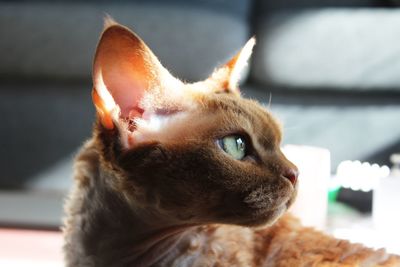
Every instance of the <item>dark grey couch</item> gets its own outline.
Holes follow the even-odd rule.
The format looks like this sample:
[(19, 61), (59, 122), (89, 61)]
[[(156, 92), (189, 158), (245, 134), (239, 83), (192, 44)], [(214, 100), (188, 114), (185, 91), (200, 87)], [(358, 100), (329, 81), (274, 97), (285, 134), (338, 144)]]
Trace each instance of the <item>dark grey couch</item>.
[(272, 98), (271, 110), (284, 122), (285, 136), (284, 143), (300, 144), (324, 147), (331, 151), (333, 168), (342, 160), (355, 159), (385, 163), (390, 153), (400, 149), (400, 10), (396, 8), (396, 1), (336, 1), (208, 0), (94, 1), (32, 1), (0, 1), (0, 113), (2, 117), (0, 136), (0, 160), (2, 168), (0, 183), (1, 188), (36, 188), (47, 187), (64, 190), (70, 184), (71, 156), (89, 135), (94, 113), (90, 98), (91, 84), (90, 78), (92, 57), (102, 26), (102, 19), (106, 13), (136, 31), (149, 45), (167, 68), (175, 75), (187, 81), (194, 81), (205, 78), (213, 69), (231, 56), (254, 34), (258, 39), (247, 79), (241, 87), (245, 95), (258, 98), (266, 103)]

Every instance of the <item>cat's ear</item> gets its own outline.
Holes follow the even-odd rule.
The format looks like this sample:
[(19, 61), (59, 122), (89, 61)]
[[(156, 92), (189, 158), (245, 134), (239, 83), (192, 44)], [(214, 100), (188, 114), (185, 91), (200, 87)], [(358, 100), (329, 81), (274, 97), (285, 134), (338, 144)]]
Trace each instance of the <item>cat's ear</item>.
[(162, 77), (170, 74), (163, 67), (151, 51), (141, 39), (134, 33), (125, 27), (110, 19), (106, 19), (105, 24), (106, 27), (101, 37), (96, 51), (93, 68), (93, 81), (94, 87), (92, 95), (97, 112), (104, 127), (111, 129), (114, 127), (114, 123), (116, 116), (124, 118), (141, 117), (143, 113), (140, 103), (145, 93), (152, 88), (160, 86)]
[(249, 60), (252, 53), (253, 48), (255, 44), (255, 37), (251, 37), (253, 38), (249, 39), (242, 49), (224, 65), (216, 70), (212, 75), (211, 78), (219, 81), (223, 83), (220, 87), (216, 88), (215, 92), (225, 92), (237, 94), (240, 94), (238, 86), (241, 76), (243, 72), (248, 64), (248, 60)]

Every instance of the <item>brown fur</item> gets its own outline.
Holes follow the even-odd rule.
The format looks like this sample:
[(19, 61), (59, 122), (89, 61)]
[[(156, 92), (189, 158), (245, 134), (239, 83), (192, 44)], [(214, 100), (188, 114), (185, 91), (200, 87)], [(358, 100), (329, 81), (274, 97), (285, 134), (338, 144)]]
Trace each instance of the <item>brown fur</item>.
[[(72, 267), (107, 266), (400, 266), (400, 259), (380, 251), (375, 251), (328, 236), (300, 225), (297, 220), (287, 215), (281, 216), (295, 199), (297, 183), (292, 184), (287, 177), (288, 169), (296, 173), (296, 167), (284, 157), (280, 150), (281, 134), (279, 123), (257, 102), (240, 98), (236, 83), (231, 74), (238, 71), (243, 51), (205, 81), (193, 84), (185, 84), (172, 79), (143, 42), (127, 29), (113, 22), (108, 24), (97, 51), (94, 67), (94, 98), (99, 118), (95, 124), (92, 138), (84, 146), (75, 161), (75, 184), (66, 207), (67, 217), (65, 221), (65, 264)], [(250, 157), (240, 161), (230, 157), (218, 147), (215, 140), (231, 134), (240, 134), (246, 137), (250, 148)], [(116, 103), (111, 109), (104, 102), (106, 98), (99, 92), (102, 81)], [(140, 91), (127, 102), (121, 93), (132, 86)], [(161, 129), (145, 128), (151, 123), (151, 115), (162, 118)], [(176, 87), (181, 91), (172, 94)]]

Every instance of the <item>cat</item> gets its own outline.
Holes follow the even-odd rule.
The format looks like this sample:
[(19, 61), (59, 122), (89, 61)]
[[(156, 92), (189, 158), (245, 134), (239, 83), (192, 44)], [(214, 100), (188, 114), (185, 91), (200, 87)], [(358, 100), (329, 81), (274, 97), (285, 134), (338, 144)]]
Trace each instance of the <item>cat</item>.
[(141, 39), (127, 28), (108, 18), (96, 51), (93, 68), (93, 100), (97, 113), (92, 139), (86, 142), (75, 160), (75, 183), (66, 204), (66, 216), (64, 230), (64, 250), (66, 267), (108, 266), (342, 266), (400, 266), (400, 258), (380, 250), (376, 251), (329, 236), (310, 228), (302, 227), (298, 220), (286, 213), (296, 196), (298, 171), (295, 165), (285, 158), (280, 149), (282, 135), (280, 125), (261, 103), (241, 97), (238, 85), (240, 74), (246, 65), (256, 40), (250, 39), (239, 53), (204, 81), (193, 83), (185, 83), (173, 77), (160, 63), (156, 57)]

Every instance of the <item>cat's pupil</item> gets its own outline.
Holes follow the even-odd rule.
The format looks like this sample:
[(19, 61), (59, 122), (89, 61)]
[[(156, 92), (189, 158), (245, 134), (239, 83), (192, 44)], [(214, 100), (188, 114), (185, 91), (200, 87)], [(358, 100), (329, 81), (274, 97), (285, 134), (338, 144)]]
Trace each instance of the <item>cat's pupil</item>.
[(245, 144), (243, 140), (239, 137), (239, 138), (236, 139), (237, 146), (239, 150), (244, 151), (245, 149)]

